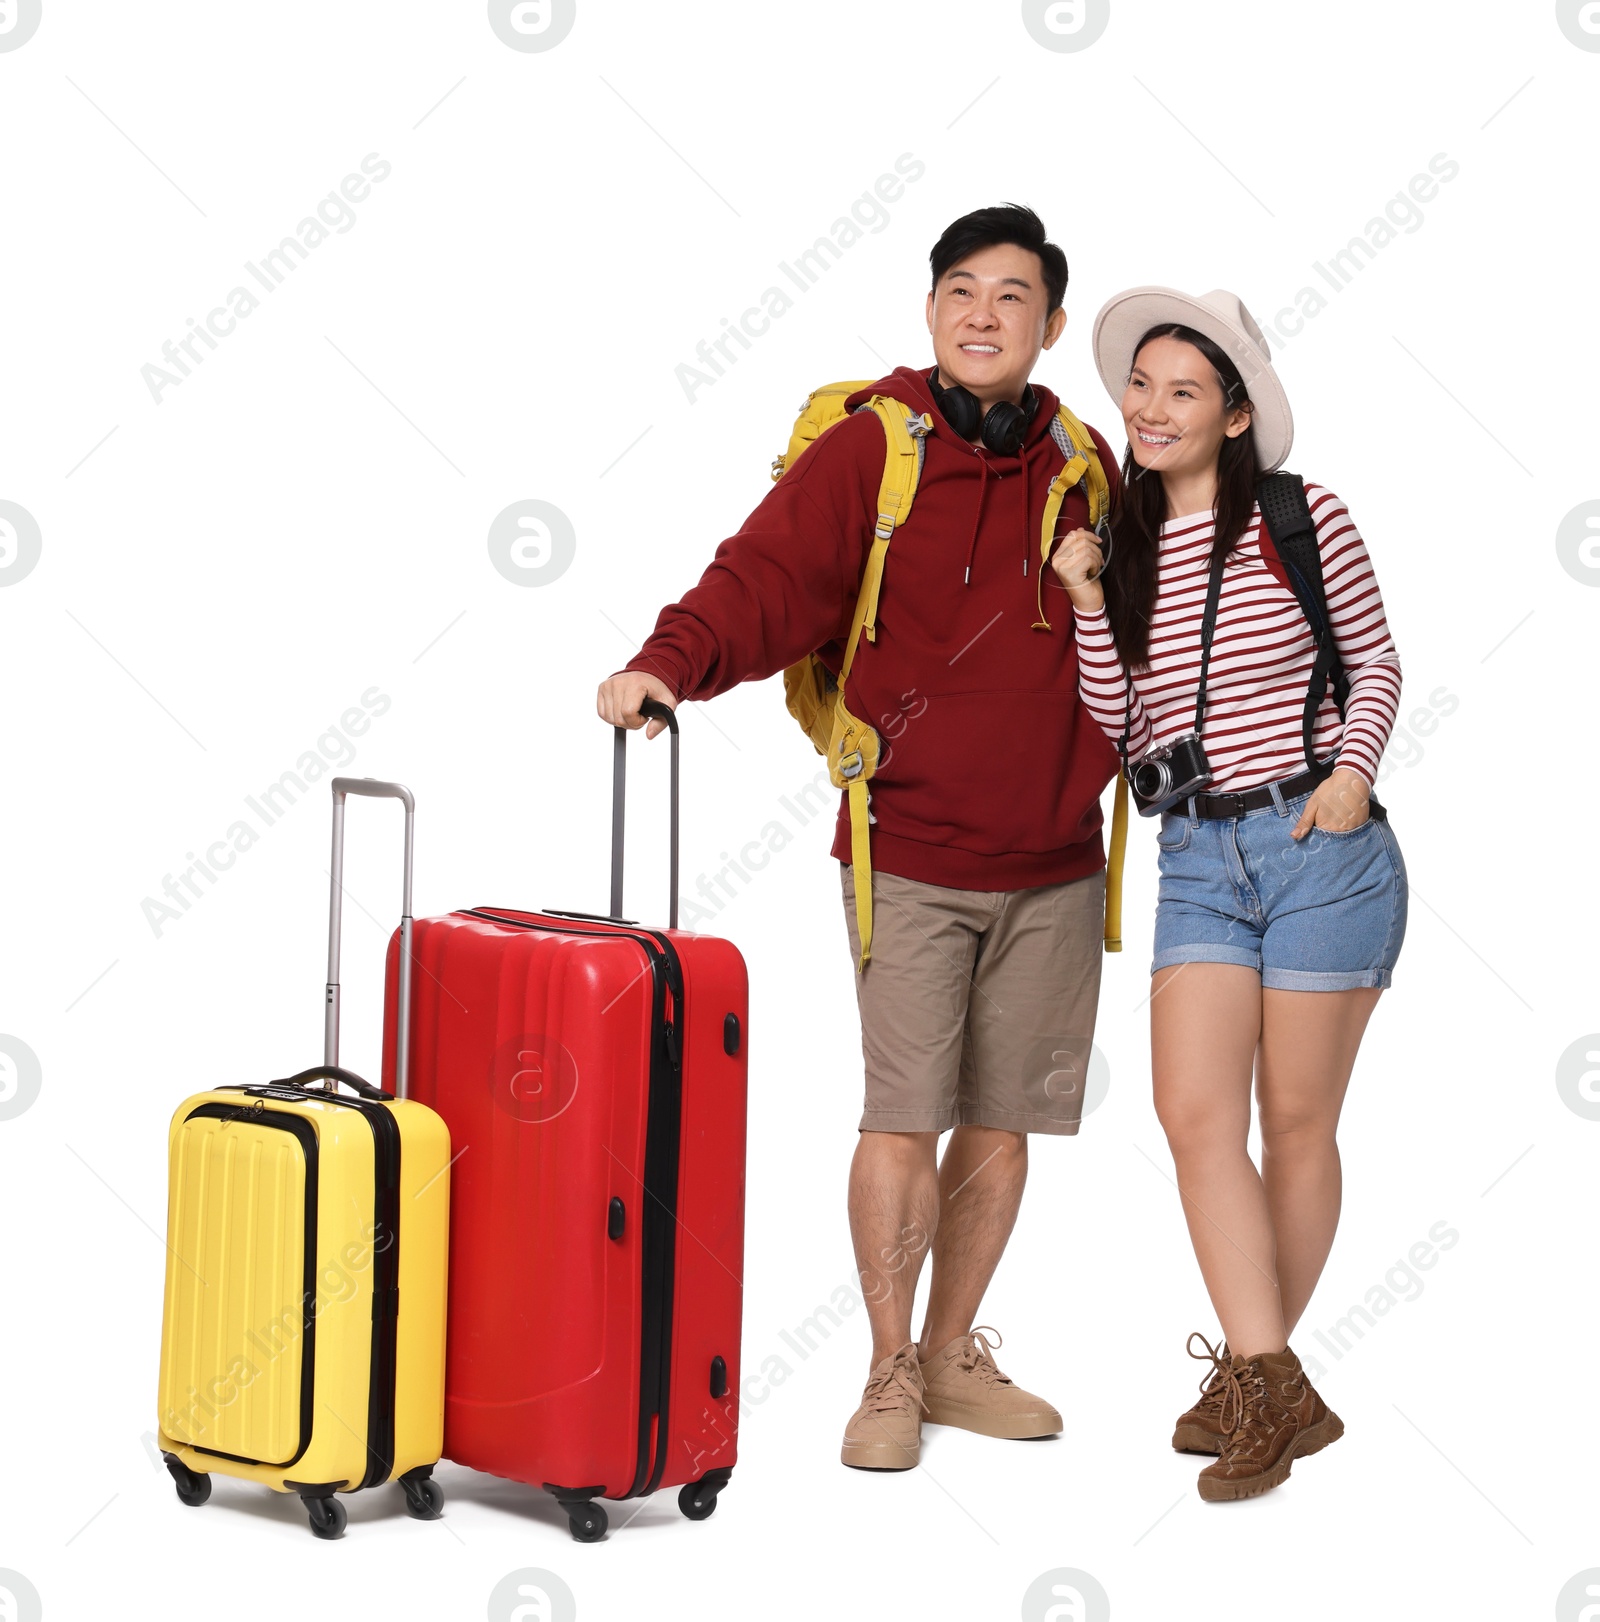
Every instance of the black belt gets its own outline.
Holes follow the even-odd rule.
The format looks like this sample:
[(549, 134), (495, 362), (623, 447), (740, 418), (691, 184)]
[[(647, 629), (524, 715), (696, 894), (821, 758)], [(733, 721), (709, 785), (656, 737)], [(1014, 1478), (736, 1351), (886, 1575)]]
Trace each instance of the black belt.
[[(1271, 784), (1243, 792), (1219, 794), (1199, 794), (1177, 802), (1172, 808), (1174, 813), (1190, 815), (1209, 820), (1235, 818), (1247, 813), (1272, 807), (1276, 803)], [(1329, 760), (1275, 785), (1280, 798), (1286, 801), (1311, 791), (1332, 773), (1336, 762)], [(1370, 815), (1375, 820), (1384, 821), (1387, 813), (1374, 796), (1370, 801)]]

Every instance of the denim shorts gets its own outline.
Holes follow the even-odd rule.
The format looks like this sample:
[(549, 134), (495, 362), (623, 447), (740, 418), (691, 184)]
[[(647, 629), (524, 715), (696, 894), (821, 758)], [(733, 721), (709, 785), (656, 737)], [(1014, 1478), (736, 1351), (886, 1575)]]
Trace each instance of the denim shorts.
[(1189, 962), (1234, 963), (1258, 972), (1264, 989), (1326, 991), (1389, 987), (1406, 928), (1408, 889), (1404, 860), (1387, 821), (1370, 818), (1344, 834), (1315, 828), (1297, 843), (1290, 837), (1309, 796), (1302, 795), (1234, 819), (1202, 819), (1186, 815), (1182, 805), (1160, 818), (1158, 901), (1151, 972)]

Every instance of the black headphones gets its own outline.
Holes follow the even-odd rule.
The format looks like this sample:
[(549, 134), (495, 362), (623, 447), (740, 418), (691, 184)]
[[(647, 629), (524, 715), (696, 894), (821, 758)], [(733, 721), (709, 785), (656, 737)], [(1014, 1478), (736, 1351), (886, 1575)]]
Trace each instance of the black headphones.
[(998, 401), (984, 413), (978, 398), (963, 386), (943, 387), (936, 366), (929, 377), (930, 388), (942, 415), (953, 430), (968, 442), (977, 434), (987, 449), (996, 454), (1010, 456), (1019, 452), (1037, 407), (1037, 400), (1030, 384), (1025, 387), (1022, 402)]

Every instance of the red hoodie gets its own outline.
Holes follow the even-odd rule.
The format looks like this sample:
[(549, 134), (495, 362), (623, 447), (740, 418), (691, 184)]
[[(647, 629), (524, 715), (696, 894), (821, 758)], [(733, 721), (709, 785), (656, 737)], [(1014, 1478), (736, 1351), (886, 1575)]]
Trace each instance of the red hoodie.
[[(1043, 597), (1050, 630), (1036, 630), (1040, 527), (1047, 490), (1064, 461), (1048, 432), (1058, 400), (1036, 384), (1038, 406), (1019, 456), (998, 456), (961, 440), (937, 410), (925, 374), (903, 366), (850, 400), (852, 407), (881, 391), (933, 416), (913, 510), (888, 547), (874, 642), (861, 638), (845, 695), (851, 712), (878, 727), (885, 751), (870, 785), (873, 868), (948, 888), (1014, 890), (1078, 879), (1104, 866), (1099, 796), (1117, 768), (1116, 752), (1081, 704), (1070, 600), (1047, 565)], [(814, 650), (837, 672), (870, 546), (885, 453), (882, 425), (870, 412), (833, 426), (781, 479), (733, 537), (723, 542), (695, 588), (661, 612), (651, 637), (626, 668), (662, 678), (681, 699), (707, 700), (744, 681), (767, 678)], [(1079, 487), (1064, 501), (1056, 534), (1087, 525), (1087, 499)], [(842, 794), (832, 855), (850, 860), (849, 800)], [(1115, 500), (1121, 478), (1103, 437), (1090, 429)]]

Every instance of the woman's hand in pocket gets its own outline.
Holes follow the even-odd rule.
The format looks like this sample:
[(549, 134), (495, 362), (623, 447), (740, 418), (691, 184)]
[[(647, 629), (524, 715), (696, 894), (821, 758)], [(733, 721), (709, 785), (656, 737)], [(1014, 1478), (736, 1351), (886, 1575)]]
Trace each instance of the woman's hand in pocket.
[(1352, 768), (1337, 768), (1309, 797), (1292, 835), (1295, 840), (1303, 839), (1316, 826), (1335, 833), (1351, 832), (1369, 818), (1370, 787), (1364, 778)]

